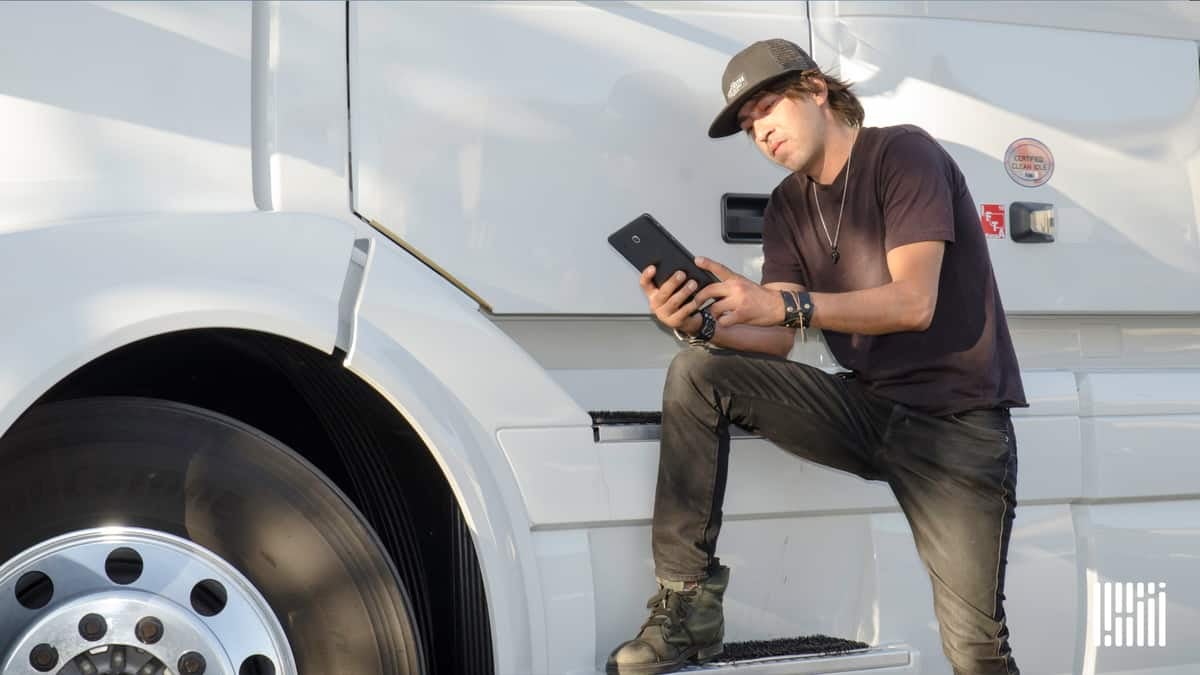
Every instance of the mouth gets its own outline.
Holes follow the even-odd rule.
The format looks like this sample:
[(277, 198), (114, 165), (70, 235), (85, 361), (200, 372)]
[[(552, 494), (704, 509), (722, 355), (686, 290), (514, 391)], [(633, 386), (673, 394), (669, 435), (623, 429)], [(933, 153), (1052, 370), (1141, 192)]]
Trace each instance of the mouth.
[(770, 153), (773, 158), (775, 156), (780, 146), (785, 142), (785, 140), (780, 140), (773, 143), (770, 147)]

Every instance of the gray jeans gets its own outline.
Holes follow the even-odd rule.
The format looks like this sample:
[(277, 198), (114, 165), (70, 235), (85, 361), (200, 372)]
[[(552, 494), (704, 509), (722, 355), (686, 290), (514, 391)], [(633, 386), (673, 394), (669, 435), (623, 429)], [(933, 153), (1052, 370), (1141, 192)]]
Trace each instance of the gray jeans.
[(1007, 552), (1016, 503), (1017, 451), (1009, 410), (1002, 408), (973, 410), (943, 417), (930, 416), (867, 391), (858, 381), (778, 357), (712, 348), (688, 347), (674, 357), (664, 387), (662, 436), (652, 532), (656, 576), (666, 580), (702, 579), (717, 564), (716, 545), (721, 523), (729, 453), (730, 423), (760, 435), (800, 457), (872, 480), (886, 481), (891, 487), (914, 535), (917, 551), (928, 572), (944, 651), (957, 675), (1020, 675), (1008, 644), (1003, 591)]

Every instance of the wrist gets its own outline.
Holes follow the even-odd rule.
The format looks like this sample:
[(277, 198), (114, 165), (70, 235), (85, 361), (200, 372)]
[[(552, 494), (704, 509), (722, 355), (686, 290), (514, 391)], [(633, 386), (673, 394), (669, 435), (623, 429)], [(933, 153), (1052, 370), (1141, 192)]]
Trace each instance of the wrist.
[(782, 325), (787, 320), (788, 304), (785, 299), (784, 292), (775, 293), (775, 301), (772, 313), (772, 325)]
[(716, 320), (706, 307), (697, 314), (690, 317), (680, 329), (674, 329), (676, 338), (694, 345), (708, 343), (716, 333)]

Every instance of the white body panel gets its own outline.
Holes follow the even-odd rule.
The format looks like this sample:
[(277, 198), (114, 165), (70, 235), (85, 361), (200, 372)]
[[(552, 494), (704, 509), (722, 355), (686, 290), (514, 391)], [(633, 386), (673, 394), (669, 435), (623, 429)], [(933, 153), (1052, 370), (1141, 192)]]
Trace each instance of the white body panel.
[(338, 301), (355, 233), (355, 225), (317, 216), (252, 213), (236, 214), (142, 216), (61, 223), (0, 234), (0, 266), (5, 282), (0, 287), (0, 311), (6, 319), (0, 345), (16, 358), (6, 358), (0, 378), (0, 427), (5, 429), (41, 394), (74, 370), (113, 349), (147, 337), (185, 329), (216, 326), (251, 329), (286, 336), (325, 351), (333, 350)]
[[(380, 391), (412, 424), (444, 470), (475, 538), (489, 601), (497, 673), (591, 673), (640, 622), (653, 585), (649, 532), (658, 442), (596, 442), (588, 410), (658, 410), (665, 368), (679, 346), (649, 319), (631, 269), (602, 239), (638, 212), (653, 212), (688, 245), (757, 278), (762, 248), (721, 242), (718, 206), (722, 192), (766, 193), (783, 177), (740, 139), (709, 143), (703, 133), (721, 101), (716, 86), (728, 55), (756, 38), (788, 36), (862, 85), (870, 125), (915, 121), (939, 137), (963, 167), (978, 202), (1049, 201), (1059, 207), (1059, 241), (1045, 246), (989, 241), (1031, 405), (1016, 416), (1021, 465), (1006, 601), (1017, 660), (1028, 673), (1185, 673), (1200, 666), (1200, 585), (1196, 579), (1200, 421), (1200, 236), (1200, 180), (1196, 8), (1179, 4), (915, 3), (433, 4), (308, 3), (11, 4), (0, 7), (0, 127), (0, 308), (7, 359), (0, 371), (0, 430), (70, 371), (121, 345), (179, 329), (214, 326), (257, 329), (332, 351), (341, 319), (354, 326), (345, 366)], [(819, 632), (903, 648), (911, 662), (861, 672), (946, 674), (927, 579), (890, 490), (792, 457), (764, 440), (734, 440), (720, 554), (734, 569), (726, 608), (730, 641)], [(1092, 580), (1169, 582), (1172, 640), (1163, 648), (1118, 650), (1097, 644)], [(998, 161), (1010, 139), (1038, 135), (1056, 152), (1056, 175), (1042, 188), (1018, 188)], [(451, 285), (356, 218), (352, 210), (381, 222), (482, 295), (498, 312), (491, 318)], [(338, 314), (354, 239), (372, 239), (362, 296), (351, 317)], [(1032, 38), (1053, 45), (1041, 60), (1013, 53), (1008, 64), (976, 46)], [(838, 367), (820, 341), (796, 347), (791, 357), (828, 369)], [(1130, 91), (1134, 76), (1159, 95)]]
[(477, 312), (468, 299), (441, 279), (429, 276), (424, 268), (404, 252), (385, 243), (372, 253), (358, 319), (358, 334), (347, 365), (388, 397), (426, 442), (445, 471), (473, 533), (487, 589), (498, 673), (558, 672), (545, 661), (546, 627), (542, 612), (539, 574), (521, 492), (496, 438), (505, 426), (576, 427), (579, 438), (590, 436), (590, 418), (529, 356)]
[[(800, 3), (680, 3), (653, 5), (494, 3), (365, 4), (354, 8), (353, 71), (375, 86), (353, 88), (357, 210), (390, 227), (468, 284), (500, 313), (641, 314), (646, 306), (627, 263), (604, 242), (607, 235), (642, 211), (652, 212), (694, 253), (711, 256), (754, 279), (761, 277), (761, 247), (722, 242), (719, 206), (722, 193), (768, 193), (784, 176), (738, 137), (712, 143), (703, 135), (721, 102), (716, 85), (729, 54), (766, 33), (809, 45), (810, 23)], [(1008, 312), (1193, 312), (1199, 310), (1200, 232), (1200, 78), (1196, 77), (1200, 8), (1182, 3), (1101, 4), (1084, 31), (1066, 21), (1077, 12), (1062, 4), (1044, 15), (1038, 5), (1018, 5), (1003, 21), (973, 19), (969, 5), (814, 2), (811, 11), (812, 54), (818, 63), (856, 82), (871, 126), (918, 123), (939, 139), (963, 169), (977, 203), (1042, 202), (1056, 208), (1057, 242), (1037, 245), (998, 240), (988, 242)], [(1007, 145), (1026, 136), (1048, 145), (1056, 164), (1048, 184), (1023, 188), (1006, 175), (1003, 162)], [(1149, 294), (1125, 282), (1131, 276), (1157, 290)]]
[(755, 191), (776, 183), (783, 175), (748, 152), (745, 143), (707, 143), (703, 134), (717, 106), (716, 84), (729, 54), (761, 36), (764, 28), (808, 45), (804, 2), (687, 2), (649, 7), (634, 3), (487, 2), (481, 3), (365, 3), (352, 6), (352, 71), (375, 86), (352, 86), (356, 209), (398, 233), (481, 294), (498, 313), (641, 314), (646, 309), (628, 265), (604, 240), (610, 233), (645, 210), (653, 213), (695, 252), (721, 250), (731, 267), (748, 269), (761, 264), (759, 248), (721, 245), (717, 213), (721, 193)]
[[(1197, 75), (1200, 5), (1180, 3), (1110, 3), (1106, 31), (1037, 25), (1063, 19), (1062, 14), (1021, 26), (1022, 16), (1038, 16), (1035, 6), (1017, 4), (1003, 22), (978, 19), (965, 7), (911, 11), (871, 2), (812, 3), (814, 60), (855, 80), (871, 126), (916, 122), (939, 140), (961, 167), (976, 203), (1010, 204), (1019, 201), (1054, 204), (1057, 241), (1047, 244), (1021, 244), (1007, 238), (987, 242), (1007, 312), (1200, 312), (1200, 163), (1200, 79)], [(1048, 182), (1038, 188), (1021, 187), (1005, 172), (1004, 157), (1009, 144), (1027, 136), (1043, 142), (1052, 152), (1055, 166)], [(1146, 30), (1189, 34), (1187, 38), (1112, 33), (1139, 24)], [(1159, 21), (1137, 18), (1146, 13)]]
[(0, 229), (90, 216), (153, 212), (222, 212), (254, 210), (251, 182), (251, 108), (247, 105), (250, 88), (251, 8), (249, 3), (28, 3), (5, 5), (0, 23), (0, 118), (0, 144), (5, 149), (0, 165)]

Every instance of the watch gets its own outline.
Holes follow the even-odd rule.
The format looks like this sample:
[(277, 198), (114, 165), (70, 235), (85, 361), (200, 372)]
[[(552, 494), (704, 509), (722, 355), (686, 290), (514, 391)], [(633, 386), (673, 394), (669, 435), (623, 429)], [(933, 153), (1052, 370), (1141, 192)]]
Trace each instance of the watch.
[(716, 333), (716, 321), (708, 308), (704, 308), (698, 311), (702, 321), (699, 332), (693, 336), (686, 335), (677, 329), (674, 330), (674, 334), (679, 340), (688, 342), (691, 345), (701, 345), (710, 341)]

